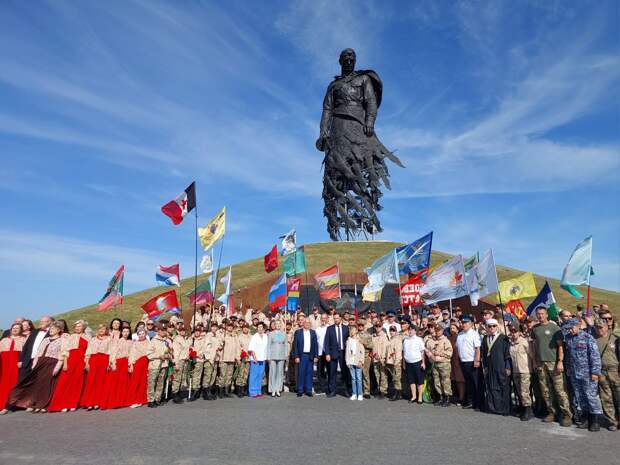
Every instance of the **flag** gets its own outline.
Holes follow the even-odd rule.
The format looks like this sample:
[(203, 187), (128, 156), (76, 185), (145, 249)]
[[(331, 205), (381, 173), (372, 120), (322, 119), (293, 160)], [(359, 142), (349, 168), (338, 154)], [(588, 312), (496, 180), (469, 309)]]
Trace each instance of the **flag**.
[(313, 276), (315, 280), (319, 291), (319, 295), (320, 299), (325, 300), (336, 299), (341, 298), (339, 270), (338, 265), (335, 265)]
[(206, 251), (218, 240), (225, 234), (226, 210), (226, 206), (204, 227), (198, 227), (198, 233), (202, 247)]
[(304, 252), (302, 248), (301, 248), (290, 254), (286, 258), (284, 264), (284, 271), (287, 276), (294, 276), (298, 274), (306, 271), (305, 256)]
[(220, 279), (220, 283), (226, 286), (225, 292), (216, 299), (228, 308), (228, 299), (231, 293), (232, 272), (232, 268), (230, 265), (228, 272)]
[(380, 290), (388, 283), (400, 284), (400, 276), (396, 249), (394, 249), (378, 259), (369, 267), (365, 270), (368, 276), (368, 284), (367, 295), (375, 294), (379, 290)]
[(165, 285), (169, 286), (173, 285), (180, 286), (180, 276), (179, 263), (174, 265), (168, 266), (159, 265), (156, 272), (156, 282), (161, 285)]
[(422, 302), (420, 290), (425, 282), (427, 270), (423, 270), (419, 272), (412, 274), (407, 281), (400, 286), (400, 294), (403, 307), (408, 306), (420, 306)]
[(465, 277), (465, 273), (462, 255), (457, 255), (433, 270), (420, 290), (421, 295), (427, 305), (440, 301), (458, 298), (469, 294)]
[(524, 307), (519, 299), (515, 299), (509, 301), (505, 306), (506, 312), (513, 314), (520, 321), (526, 313)]
[(275, 311), (281, 308), (285, 308), (287, 305), (287, 286), (286, 275), (283, 273), (275, 282), (270, 289), (269, 294), (269, 306), (272, 311)]
[(362, 300), (365, 302), (376, 302), (380, 300), (382, 292), (382, 287), (373, 286), (369, 280), (362, 290)]
[(293, 229), (283, 236), (278, 237), (282, 239), (282, 243), (281, 256), (285, 256), (295, 252), (296, 248), (296, 231), (297, 230)]
[(515, 278), (500, 282), (498, 288), (499, 297), (504, 303), (512, 300), (530, 297), (535, 297), (537, 293), (533, 275), (530, 271)]
[(267, 273), (271, 272), (278, 268), (278, 256), (277, 247), (278, 246), (274, 245), (270, 252), (264, 256), (264, 268)]
[(198, 285), (195, 290), (193, 289), (185, 295), (189, 298), (190, 304), (193, 305), (195, 300), (196, 305), (204, 305), (209, 304), (213, 302), (212, 286), (209, 278), (207, 280), (199, 284)]
[(476, 258), (476, 262), (470, 270), (466, 272), (467, 281), (470, 294), (471, 306), (478, 306), (478, 299), (498, 292), (498, 284), (496, 268), (492, 249), (488, 249), (483, 255), (481, 259)]
[(109, 282), (107, 289), (104, 295), (100, 300), (98, 304), (98, 311), (106, 311), (114, 306), (122, 303), (123, 297), (124, 271), (126, 270), (122, 264)]
[(590, 283), (590, 277), (593, 273), (591, 262), (592, 260), (592, 236), (589, 236), (577, 245), (570, 257), (569, 261), (563, 271), (561, 282), (561, 287), (577, 298), (583, 298), (583, 295), (573, 286), (588, 284)]
[(537, 307), (542, 306), (547, 308), (548, 318), (551, 319), (557, 319), (559, 313), (556, 305), (556, 301), (550, 286), (548, 282), (546, 281), (544, 286), (536, 297), (530, 304), (526, 310), (527, 315), (532, 315), (535, 311)]
[(180, 224), (185, 216), (194, 209), (196, 205), (195, 182), (192, 182), (182, 193), (173, 200), (172, 200), (161, 207), (161, 211), (170, 218), (175, 225)]
[(465, 260), (464, 261), (464, 268), (467, 274), (479, 261), (479, 252), (476, 252), (473, 256)]
[(180, 313), (180, 306), (177, 297), (176, 290), (170, 290), (152, 298), (142, 305), (142, 308), (149, 318), (155, 320), (159, 318), (162, 314), (167, 312), (176, 313)]
[(396, 252), (398, 263), (398, 267), (400, 275), (404, 275), (416, 273), (424, 269), (428, 269), (430, 262), (433, 233), (432, 231), (423, 237), (407, 245), (396, 248)]
[(202, 257), (201, 262), (199, 266), (202, 273), (209, 273), (213, 271), (213, 248), (210, 248), (204, 256)]
[(299, 302), (301, 286), (301, 278), (289, 278), (287, 281), (287, 311), (296, 311)]

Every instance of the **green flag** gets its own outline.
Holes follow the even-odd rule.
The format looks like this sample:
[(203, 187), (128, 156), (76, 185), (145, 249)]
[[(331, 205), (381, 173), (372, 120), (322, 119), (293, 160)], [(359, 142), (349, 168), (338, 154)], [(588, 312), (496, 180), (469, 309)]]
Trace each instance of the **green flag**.
[[(196, 289), (196, 293), (206, 292), (210, 292), (212, 291), (211, 287), (210, 282), (209, 280), (205, 280), (205, 281), (199, 284), (198, 285)], [(194, 294), (194, 289), (192, 288), (189, 292), (184, 295), (188, 296)]]
[(298, 274), (306, 271), (305, 257), (303, 249), (298, 249), (298, 250), (288, 255), (284, 263), (284, 271), (287, 276), (294, 276)]

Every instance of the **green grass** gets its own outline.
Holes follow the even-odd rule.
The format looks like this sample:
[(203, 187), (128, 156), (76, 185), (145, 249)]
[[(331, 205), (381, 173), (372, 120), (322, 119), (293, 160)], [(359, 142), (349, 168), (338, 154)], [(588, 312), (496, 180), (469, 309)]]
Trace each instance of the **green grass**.
[[(376, 242), (336, 242), (309, 244), (305, 246), (306, 262), (309, 274), (320, 271), (338, 262), (341, 272), (361, 272), (375, 260), (400, 244), (396, 243), (375, 241)], [(143, 312), (140, 306), (150, 298), (170, 288), (164, 287), (154, 287), (125, 296), (123, 304), (104, 313), (97, 312), (95, 304), (63, 313), (56, 316), (71, 322), (81, 318), (87, 320), (91, 326), (107, 322), (116, 316), (126, 320), (135, 321), (142, 317)], [(263, 258), (261, 257), (232, 265), (233, 289), (246, 287), (282, 272), (282, 259), (279, 269), (268, 275), (263, 270)], [(544, 286), (544, 281), (548, 279), (560, 307), (573, 310), (579, 301), (560, 288), (558, 280), (535, 275), (537, 290)], [(618, 317), (620, 305), (620, 293), (606, 290), (593, 288), (591, 294), (593, 303), (606, 302)], [(193, 289), (194, 281), (193, 277), (182, 280), (181, 284), (182, 308), (191, 309), (185, 294)], [(523, 273), (523, 271), (497, 265), (498, 276), (500, 281), (511, 278)], [(432, 252), (431, 267), (450, 258), (449, 254), (438, 252)], [(206, 274), (198, 277), (199, 283), (206, 280)], [(220, 269), (220, 276), (225, 275), (227, 268)], [(529, 304), (532, 299), (523, 299), (523, 305)], [(585, 287), (579, 290), (585, 295)]]

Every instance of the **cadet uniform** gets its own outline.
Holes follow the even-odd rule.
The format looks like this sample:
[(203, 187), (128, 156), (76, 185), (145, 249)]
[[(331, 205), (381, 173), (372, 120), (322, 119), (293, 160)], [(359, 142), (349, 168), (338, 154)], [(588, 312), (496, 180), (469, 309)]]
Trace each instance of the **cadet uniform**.
[(205, 362), (206, 335), (202, 334), (198, 337), (193, 337), (193, 348), (196, 354), (194, 361), (194, 364), (191, 375), (191, 389), (197, 393), (189, 398), (194, 401), (200, 394), (201, 390), (201, 384)]
[(234, 381), (236, 386), (238, 397), (244, 396), (245, 388), (247, 385), (250, 363), (248, 353), (248, 348), (251, 337), (252, 337), (249, 331), (247, 334), (241, 333), (238, 335), (238, 339), (241, 353), (245, 352), (245, 357), (241, 358), (238, 364), (236, 376)]
[(363, 366), (363, 393), (364, 397), (369, 397), (371, 390), (370, 369), (372, 364), (372, 360), (370, 356), (373, 346), (373, 338), (371, 334), (367, 330), (358, 332), (358, 337), (365, 350), (365, 354)]
[(402, 384), (401, 386), (402, 363), (403, 340), (401, 335), (395, 335), (389, 339), (387, 346), (386, 363), (386, 374), (389, 374), (392, 379), (394, 389), (394, 393), (390, 400), (395, 401), (401, 399)]
[(518, 398), (520, 404), (524, 409), (521, 415), (521, 420), (525, 421), (530, 420), (532, 416), (532, 401), (530, 392), (531, 380), (531, 370), (532, 362), (530, 341), (520, 334), (518, 338), (515, 342), (512, 338), (509, 339), (510, 347), (509, 347), (512, 364), (512, 378)]
[(380, 333), (372, 336), (373, 369), (377, 383), (380, 395), (386, 396), (388, 387), (387, 380), (387, 376), (385, 367), (388, 348), (388, 341), (387, 337), (383, 331), (378, 332)]
[(451, 379), (451, 361), (453, 349), (449, 339), (443, 335), (438, 338), (432, 337), (426, 339), (425, 348), (432, 363), (431, 371), (436, 392), (441, 396), (440, 406), (449, 406), (449, 399), (452, 394)]
[(148, 382), (147, 399), (150, 406), (154, 406), (161, 400), (164, 388), (166, 373), (169, 365), (169, 361), (166, 357), (170, 356), (169, 342), (167, 338), (156, 335), (149, 341), (149, 346), (147, 352), (147, 356), (149, 361), (148, 370)]
[(320, 325), (320, 314), (315, 315), (313, 314), (312, 314), (307, 317), (310, 320), (311, 324), (311, 328), (316, 330)]
[(614, 335), (610, 331), (608, 335), (596, 339), (597, 344), (601, 358), (601, 374), (599, 380), (599, 392), (603, 411), (610, 426), (617, 428), (619, 426), (620, 412), (620, 388), (619, 363), (617, 355), (617, 350), (618, 338)]
[(188, 378), (189, 358), (189, 349), (191, 345), (191, 339), (177, 334), (173, 340), (172, 345), (174, 360), (174, 366), (172, 388), (172, 393), (175, 397), (174, 401), (178, 403), (180, 400), (180, 391), (183, 384), (185, 384)]
[[(591, 379), (592, 375), (601, 376), (601, 360), (597, 344), (592, 336), (581, 329), (576, 336), (569, 332), (565, 338), (566, 352), (565, 356), (568, 375), (573, 389), (575, 410), (589, 414), (590, 431), (598, 430), (598, 416), (602, 414), (601, 400), (598, 396), (598, 382)], [(567, 329), (580, 324), (577, 319), (572, 318), (561, 326)], [(585, 420), (582, 425), (578, 423), (578, 427), (585, 427)]]
[(216, 381), (219, 357), (219, 354), (222, 348), (223, 340), (221, 336), (210, 331), (205, 338), (205, 361), (202, 379), (203, 394), (203, 398), (215, 399), (205, 394), (212, 388)]
[(224, 395), (228, 397), (234, 369), (235, 363), (239, 360), (241, 351), (238, 337), (232, 333), (226, 333), (223, 339), (223, 348), (220, 354), (220, 362), (219, 366), (220, 370), (220, 375), (217, 381), (218, 388), (224, 389)]

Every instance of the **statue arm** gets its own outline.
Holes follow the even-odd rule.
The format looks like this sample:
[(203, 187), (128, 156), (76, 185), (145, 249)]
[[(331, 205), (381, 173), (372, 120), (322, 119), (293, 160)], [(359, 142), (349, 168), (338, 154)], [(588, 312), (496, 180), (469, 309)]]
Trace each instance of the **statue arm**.
[(365, 76), (363, 84), (365, 107), (366, 112), (365, 125), (366, 126), (365, 131), (368, 136), (372, 135), (374, 131), (374, 126), (377, 114), (377, 102), (375, 92), (371, 80), (368, 76)]
[(331, 122), (333, 110), (333, 102), (332, 89), (331, 84), (327, 90), (324, 100), (323, 104), (323, 108), (320, 125), (320, 133), (319, 137), (316, 142), (316, 148), (320, 151), (325, 151), (326, 139), (327, 139)]

